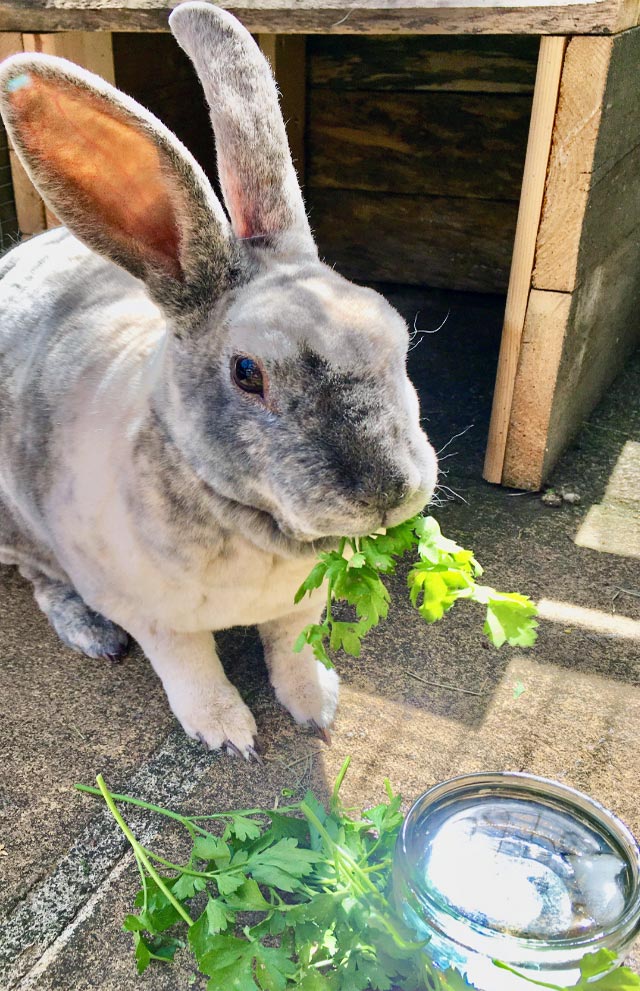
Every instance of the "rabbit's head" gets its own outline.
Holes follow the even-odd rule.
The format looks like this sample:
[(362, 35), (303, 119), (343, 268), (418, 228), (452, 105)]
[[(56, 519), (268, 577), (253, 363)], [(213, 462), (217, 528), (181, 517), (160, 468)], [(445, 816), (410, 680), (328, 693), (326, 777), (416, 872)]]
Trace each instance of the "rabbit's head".
[(200, 167), (171, 133), (147, 111), (104, 82), (62, 60), (44, 56), (15, 56), (0, 68), (0, 104), (17, 151), (49, 205), (76, 235), (142, 280), (167, 318), (168, 339), (152, 401), (157, 420), (203, 483), (240, 512), (246, 507), (271, 535), (306, 542), (334, 536), (363, 534), (401, 521), (419, 511), (430, 499), (437, 476), (436, 456), (421, 428), (417, 396), (406, 374), (407, 328), (401, 317), (377, 292), (353, 285), (318, 260), (288, 146), (271, 70), (250, 35), (230, 13), (200, 1), (178, 6), (170, 18), (171, 29), (194, 63), (211, 109), (220, 180), (229, 220)]

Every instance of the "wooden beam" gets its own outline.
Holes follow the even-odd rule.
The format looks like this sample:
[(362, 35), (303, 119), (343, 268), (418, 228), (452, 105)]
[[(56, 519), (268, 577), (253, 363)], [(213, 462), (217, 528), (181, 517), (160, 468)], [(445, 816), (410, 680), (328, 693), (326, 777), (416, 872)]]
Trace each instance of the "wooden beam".
[(513, 252), (491, 419), (483, 476), (490, 482), (501, 483), (502, 474), (520, 346), (530, 288), (536, 241), (539, 225), (565, 46), (565, 38), (546, 37), (541, 40), (520, 203)]
[(305, 40), (303, 36), (289, 35), (259, 34), (257, 39), (263, 53), (271, 64), (280, 94), (280, 101), (293, 160), (300, 181), (305, 182), (305, 126), (306, 104), (306, 73)]
[[(401, 4), (382, 0), (227, 0), (221, 4), (238, 17), (255, 34), (304, 34), (311, 33), (368, 34), (534, 34), (538, 35), (611, 34), (638, 24), (639, 0), (585, 0), (568, 3), (564, 0), (471, 0), (454, 4), (437, 0), (406, 0)], [(89, 0), (77, 0), (75, 7), (69, 0), (0, 0), (0, 31), (167, 31), (168, 10), (177, 5), (175, 0)]]

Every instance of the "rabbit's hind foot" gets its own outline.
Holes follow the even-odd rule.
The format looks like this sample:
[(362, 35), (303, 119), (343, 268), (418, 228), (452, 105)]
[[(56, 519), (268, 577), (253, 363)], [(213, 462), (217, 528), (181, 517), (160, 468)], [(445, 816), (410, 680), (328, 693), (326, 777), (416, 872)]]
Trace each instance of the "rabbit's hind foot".
[(130, 644), (129, 635), (121, 628), (100, 614), (90, 609), (72, 586), (40, 574), (28, 574), (29, 578), (33, 583), (35, 599), (62, 641), (73, 650), (84, 654), (92, 658), (104, 658), (118, 663), (128, 651)]

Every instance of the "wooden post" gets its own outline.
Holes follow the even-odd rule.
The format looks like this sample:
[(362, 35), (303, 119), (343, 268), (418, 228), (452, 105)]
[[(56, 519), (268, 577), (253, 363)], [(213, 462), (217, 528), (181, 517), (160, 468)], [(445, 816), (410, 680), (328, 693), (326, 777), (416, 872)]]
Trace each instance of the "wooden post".
[(614, 37), (581, 37), (571, 39), (566, 52), (532, 280), (532, 285), (514, 388), (501, 482), (519, 488), (540, 489), (558, 458), (625, 363), (626, 358), (640, 340), (640, 190), (640, 121), (637, 111), (637, 68), (640, 63), (640, 27)]
[(537, 234), (539, 225), (565, 46), (564, 37), (543, 37), (541, 40), (519, 211), (514, 246), (494, 395), (492, 414), (483, 475), (490, 482), (499, 483), (502, 479), (504, 458), (521, 340), (530, 288)]
[(259, 34), (257, 38), (261, 50), (270, 62), (281, 96), (281, 106), (292, 156), (300, 182), (304, 182), (305, 172), (305, 124), (306, 78), (305, 35), (287, 35)]

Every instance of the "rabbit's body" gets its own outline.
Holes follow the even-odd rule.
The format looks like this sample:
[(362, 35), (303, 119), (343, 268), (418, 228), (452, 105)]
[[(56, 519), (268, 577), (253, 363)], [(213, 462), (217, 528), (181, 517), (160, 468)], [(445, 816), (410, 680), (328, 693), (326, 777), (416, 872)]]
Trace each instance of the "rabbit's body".
[[(229, 519), (229, 506), (199, 480), (182, 458), (177, 458), (153, 411), (153, 394), (159, 377), (167, 322), (138, 281), (88, 248), (60, 227), (13, 250), (0, 270), (0, 381), (10, 384), (0, 401), (0, 560), (40, 571), (73, 586), (90, 607), (128, 629), (160, 615), (171, 629), (185, 633), (262, 623), (292, 612), (292, 594), (310, 570), (311, 546), (275, 541), (272, 549), (242, 537)], [(24, 290), (33, 294), (32, 320), (25, 312)]]
[(324, 732), (336, 711), (338, 678), (316, 660), (309, 645), (296, 655), (291, 648), (302, 627), (318, 622), (324, 602), (319, 592), (294, 607), (294, 594), (312, 566), (316, 550), (335, 545), (341, 535), (358, 535), (398, 523), (422, 509), (436, 485), (436, 457), (421, 429), (417, 396), (406, 375), (407, 327), (401, 318), (377, 292), (355, 286), (319, 261), (303, 205), (270, 70), (249, 34), (231, 15), (205, 3), (178, 5), (169, 23), (193, 61), (206, 91), (217, 141), (218, 168), (229, 220), (200, 167), (161, 122), (111, 86), (59, 58), (17, 55), (0, 66), (0, 106), (16, 152), (54, 211), (81, 240), (61, 228), (13, 249), (0, 263), (0, 561), (16, 565), (32, 581), (37, 601), (65, 643), (92, 656), (118, 657), (132, 634), (150, 659), (185, 730), (208, 745), (251, 756), (256, 728), (252, 715), (222, 670), (210, 631), (257, 623), (276, 696), (298, 720)]

